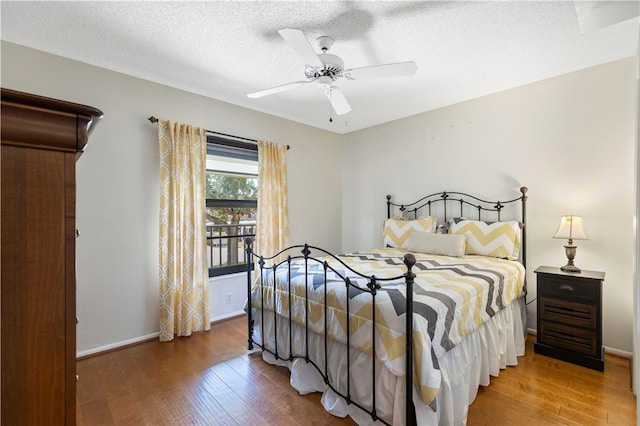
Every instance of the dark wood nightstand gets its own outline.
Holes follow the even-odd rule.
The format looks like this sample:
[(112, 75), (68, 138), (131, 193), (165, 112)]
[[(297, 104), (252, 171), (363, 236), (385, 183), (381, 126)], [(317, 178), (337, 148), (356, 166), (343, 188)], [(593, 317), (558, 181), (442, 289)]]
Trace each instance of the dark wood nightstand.
[(604, 272), (584, 270), (580, 273), (563, 272), (560, 268), (542, 266), (534, 271), (537, 275), (537, 340), (534, 346), (534, 352), (604, 372), (604, 350), (602, 346), (602, 285), (605, 276)]

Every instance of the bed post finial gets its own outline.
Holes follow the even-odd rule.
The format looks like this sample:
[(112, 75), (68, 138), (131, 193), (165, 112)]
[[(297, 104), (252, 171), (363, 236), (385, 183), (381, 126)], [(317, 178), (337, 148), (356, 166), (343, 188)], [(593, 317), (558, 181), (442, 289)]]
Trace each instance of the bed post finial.
[(387, 202), (387, 219), (390, 219), (391, 217), (391, 197), (392, 197), (389, 193), (387, 196), (386, 194)]
[(407, 271), (409, 274), (412, 273), (411, 269), (415, 266), (416, 260), (414, 255), (410, 253), (408, 253), (404, 255), (404, 262), (405, 266), (407, 266), (408, 271)]

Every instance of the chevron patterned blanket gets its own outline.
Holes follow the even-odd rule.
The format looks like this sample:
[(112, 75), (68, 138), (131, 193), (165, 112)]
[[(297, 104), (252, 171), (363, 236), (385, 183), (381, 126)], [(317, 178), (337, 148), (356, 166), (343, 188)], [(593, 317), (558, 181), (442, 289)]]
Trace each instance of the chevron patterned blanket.
[[(404, 279), (382, 283), (375, 297), (375, 340), (372, 332), (373, 304), (371, 294), (350, 286), (348, 291), (342, 276), (349, 277), (350, 281), (361, 288), (366, 288), (367, 279), (358, 277), (338, 262), (325, 258), (331, 267), (326, 272), (322, 263), (310, 260), (305, 268), (305, 261), (292, 261), (290, 271), (285, 263), (274, 271), (267, 268), (252, 290), (252, 305), (260, 309), (260, 295), (262, 295), (265, 310), (274, 311), (287, 318), (290, 310), (294, 321), (304, 325), (306, 320), (310, 329), (318, 333), (327, 332), (329, 337), (347, 344), (347, 320), (351, 346), (370, 354), (374, 344), (376, 357), (396, 376), (405, 376), (405, 285)], [(415, 361), (414, 379), (420, 390), (422, 400), (427, 404), (434, 400), (440, 386), (439, 358), (468, 335), (522, 295), (525, 273), (523, 266), (518, 262), (482, 256), (451, 257), (414, 253), (417, 261), (413, 270), (416, 274), (414, 293), (413, 342)], [(402, 259), (406, 250), (386, 248), (339, 256), (341, 260), (355, 270), (368, 276), (374, 275), (379, 278), (400, 276), (407, 271)], [(347, 319), (347, 299), (349, 316)]]

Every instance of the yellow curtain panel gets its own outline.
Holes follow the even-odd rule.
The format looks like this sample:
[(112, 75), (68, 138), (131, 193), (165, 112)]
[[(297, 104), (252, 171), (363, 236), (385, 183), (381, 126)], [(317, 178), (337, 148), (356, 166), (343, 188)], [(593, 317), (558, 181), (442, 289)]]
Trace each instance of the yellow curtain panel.
[(160, 227), (159, 250), (160, 328), (160, 341), (171, 341), (176, 336), (189, 336), (192, 332), (210, 330), (209, 297), (207, 282), (205, 219), (206, 130), (165, 120), (159, 120), (160, 181)]
[[(265, 256), (270, 256), (289, 246), (288, 196), (287, 181), (287, 146), (265, 141), (258, 141), (258, 179), (259, 183), (258, 198), (257, 229), (255, 252)], [(283, 259), (275, 259), (279, 261)]]

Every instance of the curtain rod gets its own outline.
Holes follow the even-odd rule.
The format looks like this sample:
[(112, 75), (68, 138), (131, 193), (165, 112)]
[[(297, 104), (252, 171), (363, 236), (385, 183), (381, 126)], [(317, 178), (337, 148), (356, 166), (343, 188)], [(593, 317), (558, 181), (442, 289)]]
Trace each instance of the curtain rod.
[[(206, 133), (209, 133), (217, 135), (229, 137), (231, 138), (243, 140), (255, 143), (257, 143), (257, 140), (248, 138), (241, 137), (223, 133), (207, 130), (205, 129)], [(147, 119), (152, 123), (156, 123), (160, 120), (154, 116), (151, 116)], [(287, 149), (289, 150), (291, 146), (287, 145)]]

